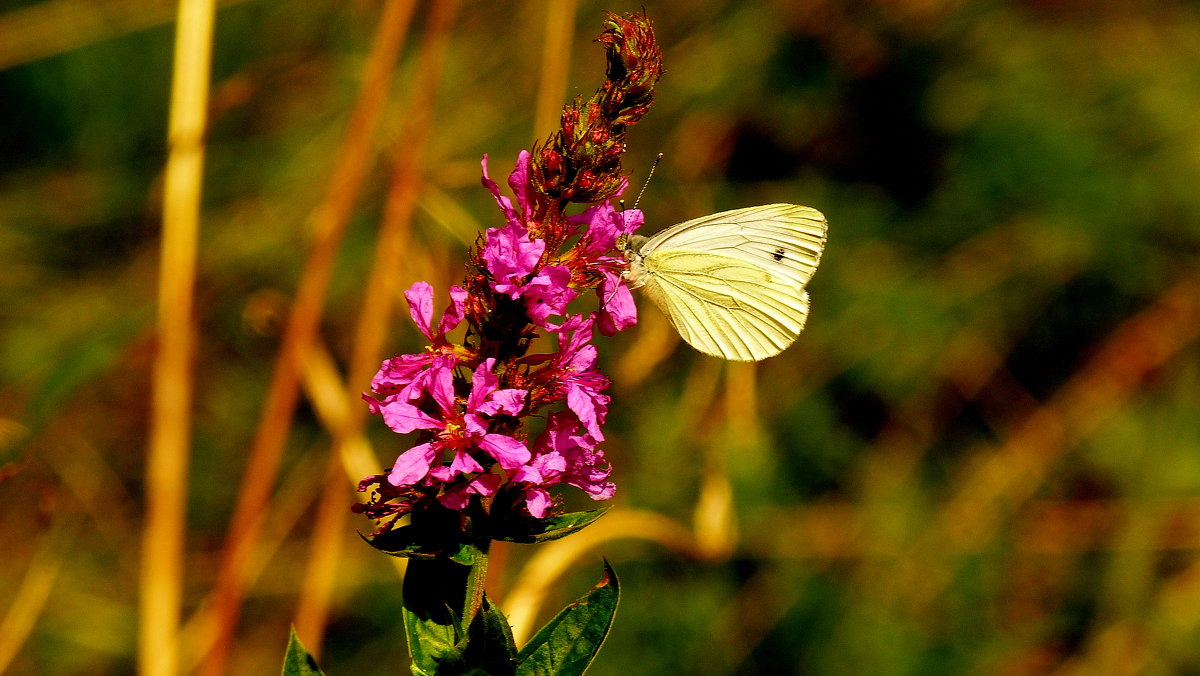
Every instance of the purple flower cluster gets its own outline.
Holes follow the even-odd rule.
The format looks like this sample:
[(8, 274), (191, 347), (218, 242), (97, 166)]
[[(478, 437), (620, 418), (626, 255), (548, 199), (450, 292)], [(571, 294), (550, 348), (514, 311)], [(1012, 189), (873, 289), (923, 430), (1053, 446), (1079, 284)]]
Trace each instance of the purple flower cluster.
[[(372, 491), (371, 501), (355, 509), (381, 521), (381, 531), (390, 529), (394, 518), (434, 502), (449, 510), (465, 510), (476, 495), (483, 510), (521, 506), (532, 517), (543, 518), (553, 513), (554, 499), (548, 489), (561, 483), (575, 486), (597, 501), (613, 497), (615, 486), (609, 479), (611, 469), (600, 446), (610, 397), (603, 393), (611, 381), (598, 370), (594, 330), (609, 336), (636, 323), (636, 307), (621, 275), (627, 264), (617, 248), (617, 239), (636, 230), (644, 222), (640, 210), (617, 211), (606, 201), (571, 217), (535, 209), (529, 152), (522, 151), (508, 182), (516, 201), (504, 196), (487, 171), (487, 157), (483, 157), (483, 185), (492, 193), (506, 221), (504, 227), (490, 228), (472, 253), (464, 286), (451, 287), (449, 305), (434, 325), (432, 286), (418, 281), (405, 294), (413, 321), (430, 343), (422, 353), (401, 355), (385, 360), (363, 399), (394, 433), (419, 433), (416, 444), (399, 455), (389, 472), (362, 480), (359, 491)], [(578, 312), (571, 303), (586, 289), (594, 289), (599, 303), (594, 311)], [(536, 337), (551, 336), (557, 349), (549, 353), (528, 353)], [(544, 419), (544, 426), (530, 444), (527, 422)], [(468, 330), (460, 344), (446, 335), (465, 322)]]

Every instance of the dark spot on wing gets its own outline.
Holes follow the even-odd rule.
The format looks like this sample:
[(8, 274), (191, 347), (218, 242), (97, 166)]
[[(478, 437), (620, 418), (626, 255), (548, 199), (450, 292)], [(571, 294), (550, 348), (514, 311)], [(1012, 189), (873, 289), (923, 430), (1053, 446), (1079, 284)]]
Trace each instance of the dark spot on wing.
[(781, 261), (785, 256), (785, 250), (782, 248), (777, 248), (772, 255), (775, 261)]

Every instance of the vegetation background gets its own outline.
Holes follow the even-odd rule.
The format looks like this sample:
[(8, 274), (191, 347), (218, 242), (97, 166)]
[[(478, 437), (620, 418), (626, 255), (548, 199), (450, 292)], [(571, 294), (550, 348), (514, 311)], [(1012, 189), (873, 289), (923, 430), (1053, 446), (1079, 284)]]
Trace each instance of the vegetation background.
[[(406, 673), (397, 566), (354, 534), (371, 526), (348, 512), (357, 478), (388, 465), (403, 445), (353, 397), (383, 356), (420, 347), (398, 293), (422, 278), (443, 293), (460, 276), (466, 247), (499, 217), (479, 178), (479, 156), (489, 152), (494, 176), (554, 128), (559, 107), (602, 81), (601, 10), (648, 12), (668, 68), (652, 111), (630, 134), (626, 167), (639, 185), (657, 152), (667, 154), (642, 201), (650, 230), (719, 210), (783, 200), (821, 208), (831, 224), (827, 254), (813, 282), (810, 326), (788, 352), (757, 365), (723, 364), (687, 349), (648, 303), (638, 327), (602, 344), (602, 367), (615, 378), (608, 450), (619, 486), (615, 510), (586, 532), (553, 545), (498, 550), (491, 590), (522, 632), (589, 588), (607, 556), (621, 575), (624, 595), (613, 632), (590, 674), (1200, 674), (1200, 12), (1188, 1), (946, 0), (595, 2), (220, 1), (216, 17), (195, 295), (195, 377), (175, 384), (194, 391), (185, 490), (146, 479), (158, 284), (187, 270), (159, 271), (175, 6), (163, 0), (5, 1), (0, 16), (0, 668), (14, 674), (129, 674), (167, 648), (138, 640), (142, 542), (169, 541), (168, 529), (143, 533), (147, 500), (187, 500), (183, 561), (151, 570), (183, 585), (177, 661), (185, 673), (276, 673), (292, 621), (329, 674)], [(230, 542), (244, 542), (244, 598), (227, 661), (213, 655), (231, 615), (213, 590), (229, 579)], [(291, 365), (301, 388), (295, 416), (264, 414), (273, 376)], [(279, 472), (253, 458), (265, 423), (283, 423)], [(320, 323), (289, 357), (289, 310), (294, 304)], [(322, 255), (333, 263), (327, 288), (318, 268)], [(341, 218), (345, 236), (326, 236)]]

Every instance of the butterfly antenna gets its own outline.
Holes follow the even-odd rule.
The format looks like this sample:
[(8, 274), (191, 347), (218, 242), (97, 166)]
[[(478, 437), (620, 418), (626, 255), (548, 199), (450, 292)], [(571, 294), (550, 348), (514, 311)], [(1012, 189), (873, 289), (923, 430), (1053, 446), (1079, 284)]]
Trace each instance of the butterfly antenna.
[(653, 175), (655, 170), (664, 156), (664, 153), (660, 152), (657, 156), (638, 195), (633, 205), (633, 209), (636, 209)]

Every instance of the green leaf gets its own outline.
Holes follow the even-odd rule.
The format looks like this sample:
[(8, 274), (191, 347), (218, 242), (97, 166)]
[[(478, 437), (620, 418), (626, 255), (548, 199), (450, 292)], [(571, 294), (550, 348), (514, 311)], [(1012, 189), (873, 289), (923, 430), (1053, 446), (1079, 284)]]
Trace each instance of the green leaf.
[(517, 676), (577, 676), (583, 674), (598, 652), (610, 629), (619, 599), (619, 585), (615, 573), (606, 561), (604, 579), (586, 595), (562, 611), (538, 632), (518, 655)]
[(529, 519), (516, 524), (509, 523), (497, 529), (494, 539), (526, 544), (535, 544), (557, 539), (581, 530), (605, 514), (610, 508), (571, 513), (544, 519)]
[(472, 553), (468, 544), (460, 540), (445, 538), (444, 533), (435, 533), (432, 538), (430, 529), (406, 525), (374, 536), (359, 534), (364, 541), (383, 553), (400, 558), (421, 559), (431, 560), (441, 556), (448, 556), (465, 565), (470, 565)]
[(440, 673), (438, 669), (453, 664), (461, 664), (462, 651), (458, 642), (464, 637), (460, 625), (464, 592), (469, 571), (468, 567), (443, 559), (429, 560), (415, 559), (408, 565), (403, 584), (403, 618), (414, 674), (429, 675)]
[(517, 651), (509, 623), (498, 607), (485, 595), (483, 604), (472, 623), (468, 636), (469, 640), (465, 648), (467, 665), (491, 676), (510, 676), (515, 674)]
[(315, 660), (300, 641), (293, 626), (291, 631), (282, 671), (283, 676), (323, 676), (323, 672), (318, 667)]
[(449, 559), (459, 564), (466, 566), (470, 566), (474, 565), (477, 559), (478, 551), (477, 547), (466, 543), (461, 543), (456, 551), (447, 552)]

